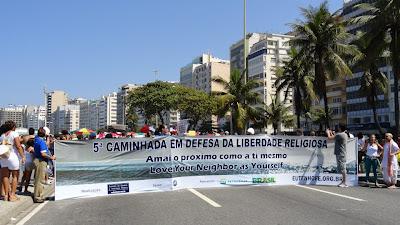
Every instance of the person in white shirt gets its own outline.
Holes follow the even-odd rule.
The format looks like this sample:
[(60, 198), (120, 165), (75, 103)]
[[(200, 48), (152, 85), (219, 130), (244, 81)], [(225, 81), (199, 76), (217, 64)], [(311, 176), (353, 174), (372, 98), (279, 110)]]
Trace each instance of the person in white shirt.
[(393, 135), (391, 133), (387, 133), (386, 132), (385, 137), (386, 142), (384, 146), (384, 150), (382, 164), (382, 172), (384, 180), (388, 188), (396, 188), (397, 176), (398, 164), (396, 155), (400, 153), (399, 148), (397, 144), (393, 139)]
[[(16, 196), (16, 192), (18, 181), (20, 167), (20, 163), (25, 164), (25, 155), (23, 150), (21, 146), (21, 141), (19, 135), (15, 132), (16, 128), (15, 122), (11, 121), (5, 121), (6, 131), (0, 138), (0, 142), (5, 142), (12, 145), (12, 150), (8, 158), (4, 158), (0, 160), (1, 166), (2, 183), (4, 188), (4, 201), (16, 201), (20, 199)], [(10, 183), (10, 177), (12, 177), (12, 181)], [(11, 184), (11, 190), (9, 189)]]
[(362, 152), (366, 153), (365, 156), (365, 160), (366, 180), (367, 186), (369, 186), (369, 176), (371, 167), (372, 165), (374, 177), (375, 187), (379, 187), (378, 181), (377, 178), (377, 172), (378, 162), (381, 152), (384, 148), (377, 142), (376, 137), (373, 133), (372, 136), (371, 134), (368, 141), (367, 139), (363, 145)]

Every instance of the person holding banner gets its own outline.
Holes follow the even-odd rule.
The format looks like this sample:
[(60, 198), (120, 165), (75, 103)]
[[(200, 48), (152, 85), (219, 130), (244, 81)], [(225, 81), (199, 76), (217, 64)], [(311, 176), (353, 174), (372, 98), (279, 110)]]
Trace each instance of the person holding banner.
[(325, 131), (327, 135), (329, 140), (335, 140), (334, 154), (336, 155), (337, 166), (337, 170), (341, 173), (342, 177), (342, 182), (337, 186), (340, 187), (348, 187), (346, 183), (346, 149), (347, 139), (349, 138), (349, 134), (346, 132), (346, 128), (344, 124), (339, 124), (338, 128), (338, 132), (336, 134), (332, 132), (329, 128)]
[(397, 144), (393, 139), (393, 135), (391, 133), (387, 133), (386, 132), (385, 137), (386, 142), (384, 146), (384, 150), (382, 162), (382, 174), (385, 182), (388, 188), (393, 189), (391, 188), (396, 188), (397, 178), (397, 176), (398, 164), (396, 155), (400, 153), (399, 148)]
[(38, 131), (36, 138), (35, 136), (34, 150), (34, 154), (35, 160), (34, 158), (35, 177), (34, 198), (34, 202), (37, 203), (43, 203), (44, 201), (43, 189), (44, 189), (46, 171), (47, 169), (47, 165), (49, 160), (56, 160), (56, 157), (51, 155), (45, 140), (44, 139), (46, 136), (46, 132), (45, 130), (42, 126)]

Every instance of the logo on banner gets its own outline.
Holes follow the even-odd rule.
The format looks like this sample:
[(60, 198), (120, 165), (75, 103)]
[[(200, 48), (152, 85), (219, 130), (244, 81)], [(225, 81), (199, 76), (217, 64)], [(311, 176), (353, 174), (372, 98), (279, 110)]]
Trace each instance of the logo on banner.
[(235, 179), (229, 180), (225, 179), (221, 179), (220, 182), (220, 184), (227, 185), (241, 185), (252, 184), (254, 183), (250, 180), (244, 179)]
[(173, 180), (173, 186), (177, 186), (178, 183), (177, 180)]
[(276, 181), (275, 177), (263, 177), (261, 178), (253, 178), (252, 181), (254, 184), (272, 183), (276, 183)]
[(129, 183), (119, 183), (117, 184), (109, 184), (108, 187), (108, 194), (114, 194), (129, 193)]

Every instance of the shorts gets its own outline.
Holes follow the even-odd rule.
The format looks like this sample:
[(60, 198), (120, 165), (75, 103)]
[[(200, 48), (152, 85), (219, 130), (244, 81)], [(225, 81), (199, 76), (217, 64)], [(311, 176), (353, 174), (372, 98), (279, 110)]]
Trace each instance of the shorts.
[(337, 167), (337, 172), (340, 173), (346, 173), (346, 157), (342, 155), (336, 155)]
[(33, 171), (34, 170), (34, 166), (33, 162), (26, 162), (25, 165), (25, 171)]
[(1, 167), (4, 168), (8, 168), (10, 170), (19, 170), (20, 168), (20, 161), (17, 155), (13, 152), (12, 151), (8, 159), (1, 159)]
[(395, 168), (393, 171), (393, 176), (389, 176), (388, 173), (388, 168), (386, 167), (382, 167), (382, 172), (383, 178), (385, 183), (392, 183), (396, 184), (397, 180), (397, 176), (398, 172)]

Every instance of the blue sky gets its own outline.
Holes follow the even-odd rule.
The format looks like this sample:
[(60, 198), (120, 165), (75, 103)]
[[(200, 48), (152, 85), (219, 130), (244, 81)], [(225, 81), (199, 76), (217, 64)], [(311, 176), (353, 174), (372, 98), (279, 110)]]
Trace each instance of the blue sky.
[[(103, 95), (117, 90), (122, 84), (129, 83), (141, 84), (154, 80), (153, 70), (158, 69), (160, 80), (179, 81), (179, 68), (187, 64), (195, 57), (204, 52), (210, 52), (220, 58), (229, 59), (229, 46), (242, 37), (242, 0), (73, 0), (37, 0), (33, 1), (0, 1), (0, 79), (1, 89), (0, 106), (11, 104), (43, 104), (43, 87), (52, 90), (65, 90), (72, 97), (82, 97), (90, 99), (96, 99)], [(248, 0), (248, 32), (263, 32), (284, 33), (290, 30), (287, 24), (301, 18), (299, 8), (320, 4), (323, 0)], [(330, 0), (329, 4), (332, 11), (342, 7), (343, 0)]]

